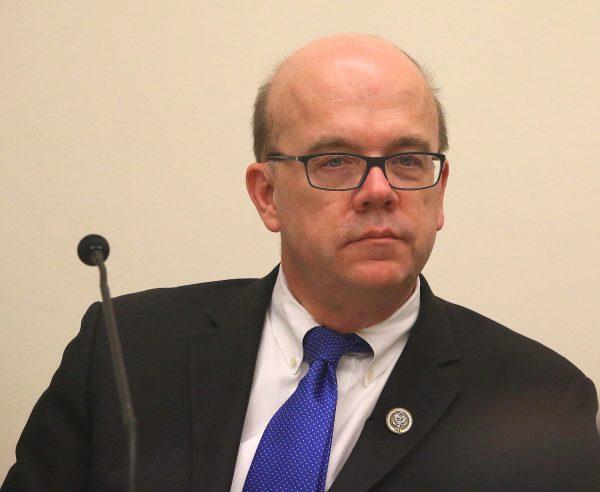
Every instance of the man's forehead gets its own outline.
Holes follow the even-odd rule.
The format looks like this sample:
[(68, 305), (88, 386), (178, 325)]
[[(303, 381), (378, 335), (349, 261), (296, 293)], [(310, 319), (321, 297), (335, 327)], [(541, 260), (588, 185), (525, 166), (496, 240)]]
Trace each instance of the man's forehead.
[(351, 36), (326, 38), (312, 43), (292, 54), (280, 67), (273, 78), (270, 90), (268, 107), (274, 127), (281, 127), (334, 111), (339, 106), (353, 106), (368, 112), (398, 106), (428, 111), (434, 107), (433, 97), (421, 71), (401, 50), (387, 42), (368, 36)]
[[(380, 40), (365, 37), (348, 44), (343, 36), (341, 40), (336, 37), (332, 41), (312, 43), (294, 53), (282, 64), (273, 78), (271, 93), (273, 103), (277, 104), (280, 99), (310, 100), (319, 97), (326, 100), (333, 100), (341, 98), (371, 99), (373, 104), (379, 98), (395, 93), (411, 93), (416, 96), (429, 90), (421, 72), (407, 55), (394, 46)], [(380, 49), (373, 49), (372, 43), (377, 44)], [(325, 42), (326, 48), (321, 46)]]
[[(332, 150), (354, 152), (356, 149), (356, 142), (337, 135), (325, 135), (317, 135), (312, 142), (304, 151), (308, 154), (317, 153)], [(408, 135), (392, 136), (390, 140), (385, 142), (388, 152), (393, 152), (394, 150), (409, 149), (418, 151), (429, 152), (433, 150), (427, 138), (423, 136), (407, 134)]]
[(364, 61), (348, 60), (337, 60), (327, 64), (323, 64), (302, 72), (297, 72), (292, 76), (276, 85), (272, 93), (274, 105), (283, 104), (287, 106), (291, 104), (308, 105), (329, 103), (333, 105), (337, 103), (344, 104), (366, 104), (370, 106), (387, 105), (394, 103), (397, 99), (425, 97), (427, 92), (424, 82), (417, 76), (410, 75), (404, 76), (387, 68), (375, 66)]

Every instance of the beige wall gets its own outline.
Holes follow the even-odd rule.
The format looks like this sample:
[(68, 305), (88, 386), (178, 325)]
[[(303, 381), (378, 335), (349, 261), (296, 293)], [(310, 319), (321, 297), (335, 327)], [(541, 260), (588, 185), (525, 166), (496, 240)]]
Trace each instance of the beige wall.
[(295, 47), (317, 36), (354, 30), (382, 35), (401, 45), (435, 72), (447, 108), (451, 139), (451, 174), (447, 192), (447, 221), (425, 273), (437, 294), (475, 309), (539, 341), (565, 355), (600, 385), (598, 288), (600, 225), (598, 125), (600, 74), (598, 67), (597, 1), (492, 1), (488, 2), (360, 1), (99, 1), (1, 1), (0, 7), (0, 145), (2, 213), (0, 387), (0, 481), (14, 458), (14, 445), (33, 405), (59, 363), (64, 344), (76, 334), (83, 309), (98, 297), (97, 272), (80, 264), (74, 251), (79, 238), (90, 231), (105, 234), (111, 242), (110, 279), (113, 294), (236, 276), (263, 276), (278, 260), (278, 238), (265, 231), (246, 195), (243, 169), (251, 160), (249, 117), (255, 89), (270, 67)]

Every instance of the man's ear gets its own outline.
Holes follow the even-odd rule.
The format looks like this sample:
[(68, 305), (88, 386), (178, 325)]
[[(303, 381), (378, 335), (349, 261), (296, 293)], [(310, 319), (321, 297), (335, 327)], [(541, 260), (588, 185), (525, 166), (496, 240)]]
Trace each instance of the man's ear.
[(246, 186), (249, 194), (265, 226), (272, 232), (280, 232), (280, 223), (273, 197), (274, 187), (274, 181), (273, 170), (265, 163), (253, 163), (248, 166), (246, 173)]
[(449, 174), (449, 163), (447, 160), (444, 164), (444, 169), (442, 170), (442, 174), (439, 185), (441, 188), (440, 192), (441, 194), (440, 198), (438, 215), (437, 222), (437, 232), (443, 228), (445, 216), (444, 213), (444, 200), (445, 190)]

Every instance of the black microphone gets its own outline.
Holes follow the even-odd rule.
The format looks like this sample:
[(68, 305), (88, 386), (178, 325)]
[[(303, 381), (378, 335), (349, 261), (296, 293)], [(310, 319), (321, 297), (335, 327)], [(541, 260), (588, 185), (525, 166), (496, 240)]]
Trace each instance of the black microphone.
[(96, 234), (91, 234), (84, 237), (79, 243), (77, 250), (78, 255), (81, 261), (87, 265), (92, 266), (97, 265), (96, 261), (92, 258), (94, 251), (100, 251), (102, 255), (102, 261), (106, 260), (109, 256), (110, 250), (109, 244), (105, 238)]
[(110, 247), (105, 238), (95, 233), (84, 237), (80, 242), (77, 249), (78, 255), (82, 262), (91, 266), (98, 265), (100, 272), (100, 286), (102, 298), (102, 304), (117, 387), (124, 425), (127, 437), (129, 455), (129, 492), (135, 492), (136, 457), (137, 449), (137, 426), (122, 351), (113, 305), (108, 286), (106, 268), (103, 261), (109, 257)]

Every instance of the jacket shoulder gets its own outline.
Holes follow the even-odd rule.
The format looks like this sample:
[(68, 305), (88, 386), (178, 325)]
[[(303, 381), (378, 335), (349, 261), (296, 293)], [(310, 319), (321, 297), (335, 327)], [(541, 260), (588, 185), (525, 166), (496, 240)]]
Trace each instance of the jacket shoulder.
[(438, 298), (446, 310), (451, 320), (455, 338), (463, 355), (474, 354), (478, 357), (486, 360), (488, 365), (499, 367), (511, 367), (511, 372), (524, 371), (536, 376), (554, 381), (563, 380), (565, 384), (584, 375), (578, 368), (563, 356), (539, 342), (515, 331), (481, 314), (463, 306)]
[(114, 298), (113, 303), (121, 308), (130, 308), (141, 307), (146, 310), (153, 307), (160, 308), (170, 307), (170, 309), (178, 307), (193, 306), (198, 306), (198, 304), (210, 304), (218, 301), (223, 297), (236, 290), (244, 287), (258, 279), (253, 278), (242, 278), (238, 279), (230, 279), (211, 281), (174, 287), (156, 288), (138, 292), (122, 295)]
[[(211, 315), (213, 307), (237, 291), (252, 283), (256, 279), (246, 278), (241, 278), (206, 282), (175, 287), (157, 288), (123, 295), (113, 298), (114, 310), (120, 334), (124, 341), (130, 337), (139, 343), (151, 336), (156, 338), (185, 336), (186, 327), (192, 326), (212, 326)], [(100, 312), (100, 319), (104, 318)]]

